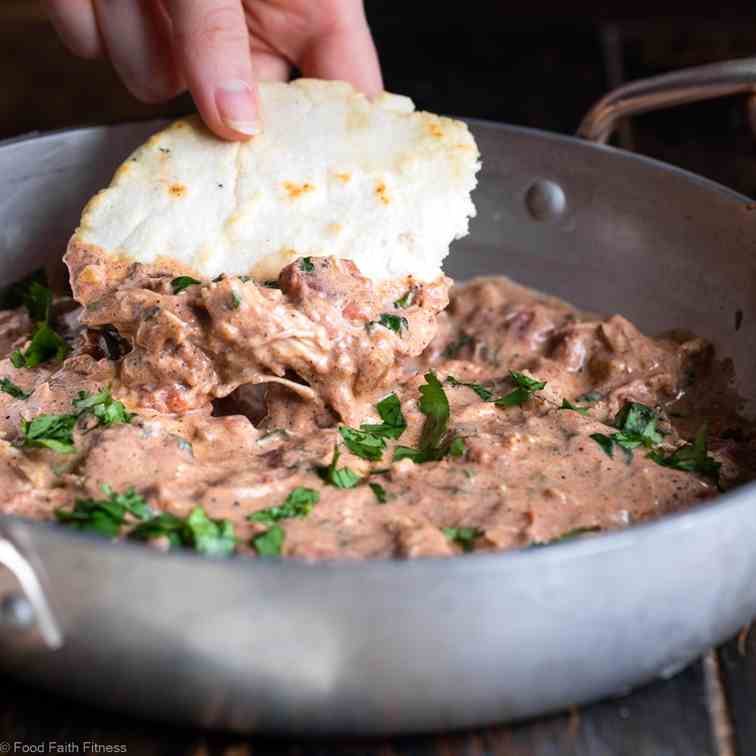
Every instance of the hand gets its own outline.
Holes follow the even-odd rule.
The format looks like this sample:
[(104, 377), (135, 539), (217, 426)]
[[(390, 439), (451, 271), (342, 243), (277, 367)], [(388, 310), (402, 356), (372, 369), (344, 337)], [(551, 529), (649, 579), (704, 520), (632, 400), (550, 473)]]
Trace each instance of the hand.
[(233, 141), (259, 133), (256, 80), (287, 80), (291, 66), (297, 66), (304, 76), (346, 80), (370, 96), (382, 90), (381, 70), (361, 0), (45, 0), (52, 21), (64, 43), (73, 53), (86, 58), (108, 56), (127, 88), (140, 100), (153, 103), (170, 99), (188, 87), (205, 122), (219, 136)]

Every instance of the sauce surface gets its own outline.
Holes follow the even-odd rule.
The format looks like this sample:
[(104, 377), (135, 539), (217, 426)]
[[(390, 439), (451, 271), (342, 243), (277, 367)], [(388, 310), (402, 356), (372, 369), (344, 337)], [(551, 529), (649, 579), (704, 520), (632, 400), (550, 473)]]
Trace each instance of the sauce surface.
[[(33, 368), (13, 366), (12, 352), (28, 349), (34, 323), (24, 308), (0, 312), (0, 376), (16, 389), (0, 393), (0, 511), (45, 520), (85, 502), (134, 491), (152, 510), (186, 520), (199, 505), (211, 521), (230, 524), (238, 553), (275, 553), (305, 559), (443, 556), (545, 544), (591, 531), (615, 529), (689, 507), (756, 476), (754, 433), (737, 414), (737, 399), (727, 385), (733, 371), (704, 340), (680, 333), (651, 339), (619, 315), (599, 319), (500, 277), (477, 279), (450, 289), (448, 278), (426, 285), (408, 279), (375, 286), (346, 261), (309, 257), (284, 269), (278, 281), (266, 286), (236, 277), (178, 287), (170, 275), (147, 274), (138, 264), (116, 288), (101, 286), (96, 300), (83, 309), (64, 299), (52, 305), (54, 324), (73, 349), (62, 363), (52, 358)], [(30, 444), (29, 425), (36, 417), (73, 415), (70, 451)], [(76, 408), (103, 390), (125, 406), (127, 421)], [(421, 399), (428, 392), (439, 408), (448, 403), (448, 420), (434, 420)], [(173, 544), (170, 529), (156, 530), (148, 540), (162, 548)], [(381, 408), (390, 404), (401, 419), (388, 430)], [(126, 536), (132, 515), (126, 516), (119, 533)], [(359, 433), (363, 423), (384, 429)]]

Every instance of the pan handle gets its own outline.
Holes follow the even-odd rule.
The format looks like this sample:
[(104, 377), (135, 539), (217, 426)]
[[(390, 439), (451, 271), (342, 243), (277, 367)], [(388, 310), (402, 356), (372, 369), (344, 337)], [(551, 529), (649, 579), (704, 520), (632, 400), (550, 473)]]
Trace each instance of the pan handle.
[[(756, 58), (752, 57), (690, 68), (629, 83), (612, 91), (595, 104), (585, 117), (578, 130), (578, 136), (602, 144), (606, 143), (619, 122), (622, 118), (655, 110), (724, 96), (745, 93), (756, 94)], [(749, 104), (753, 112), (754, 101), (752, 97)]]
[(37, 572), (32, 565), (32, 561), (25, 556), (4, 529), (0, 525), (0, 648), (8, 641), (13, 645), (29, 648), (54, 650), (62, 646), (63, 640), (62, 632), (43, 590), (42, 583)]

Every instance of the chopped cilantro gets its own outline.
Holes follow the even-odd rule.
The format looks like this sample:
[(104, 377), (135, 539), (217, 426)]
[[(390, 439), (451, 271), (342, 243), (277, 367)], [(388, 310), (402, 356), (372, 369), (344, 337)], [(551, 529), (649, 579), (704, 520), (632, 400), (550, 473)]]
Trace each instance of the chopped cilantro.
[(202, 282), (190, 276), (179, 276), (171, 280), (171, 285), (174, 295), (177, 295), (189, 287), (195, 285), (201, 285)]
[(361, 477), (349, 468), (337, 468), (338, 461), (340, 457), (340, 452), (337, 444), (334, 448), (333, 458), (329, 466), (316, 468), (316, 472), (323, 481), (338, 488), (347, 489), (352, 488), (362, 481)]
[(577, 539), (585, 535), (595, 533), (600, 531), (600, 528), (596, 526), (591, 526), (589, 527), (580, 527), (572, 529), (548, 541), (542, 542), (535, 542), (530, 545), (531, 548), (543, 547)]
[(457, 458), (462, 457), (465, 453), (466, 449), (464, 439), (461, 437), (455, 437), (449, 446), (449, 450), (448, 452), (451, 457)]
[(604, 434), (598, 433), (590, 434), (590, 438), (594, 440), (609, 457), (613, 458), (613, 442), (612, 438)]
[(251, 545), (255, 550), (259, 556), (280, 556), (285, 537), (285, 531), (279, 525), (274, 525), (266, 531), (251, 538)]
[(266, 288), (273, 289), (279, 289), (281, 288), (279, 282), (276, 280), (270, 280), (262, 283), (262, 286)]
[(171, 546), (181, 546), (193, 549), (207, 556), (230, 556), (235, 551), (236, 539), (232, 523), (227, 520), (210, 519), (202, 507), (197, 505), (187, 517), (183, 518), (164, 512), (141, 523), (128, 534), (130, 539), (146, 541), (162, 538), (167, 539)]
[(406, 318), (399, 316), (386, 313), (381, 313), (378, 323), (391, 331), (398, 333), (408, 328), (408, 322)]
[(411, 459), (414, 463), (419, 464), (435, 460), (438, 458), (430, 456), (424, 451), (410, 447), (400, 445), (394, 448), (393, 462), (398, 462), (404, 459)]
[(119, 535), (120, 529), (128, 516), (143, 521), (153, 517), (153, 511), (143, 497), (135, 492), (133, 488), (119, 494), (111, 490), (109, 486), (103, 484), (102, 489), (108, 499), (98, 500), (77, 498), (72, 511), (60, 508), (55, 511), (55, 515), (58, 521), (76, 529), (88, 532), (94, 532), (107, 537), (114, 538)]
[(382, 504), (386, 503), (387, 499), (387, 494), (385, 490), (380, 484), (372, 482), (368, 484), (374, 495), (378, 503)]
[(460, 381), (453, 376), (449, 375), (446, 380), (450, 385), (469, 388), (475, 392), (482, 401), (488, 402), (493, 400), (494, 393), (481, 384), (477, 383), (465, 382)]
[[(441, 460), (452, 448), (455, 442), (447, 438), (450, 415), (450, 410), (447, 396), (435, 373), (431, 371), (425, 374), (426, 384), (420, 387), (421, 398), (419, 404), (420, 411), (426, 416), (419, 443), (419, 448), (415, 449), (404, 446), (396, 446), (394, 453), (393, 462), (407, 458), (418, 464), (433, 461)], [(459, 453), (459, 443), (455, 447), (455, 452)]]
[(397, 308), (405, 308), (409, 307), (413, 304), (415, 295), (415, 289), (408, 289), (403, 295), (394, 302), (394, 306)]
[(20, 290), (21, 300), (28, 310), (30, 318), (35, 322), (34, 328), (29, 346), (24, 353), (17, 349), (10, 355), (11, 363), (17, 368), (34, 368), (51, 359), (62, 361), (70, 351), (70, 348), (60, 335), (55, 332), (50, 324), (50, 312), (53, 298), (51, 290), (36, 280), (32, 280)]
[(26, 304), (26, 299), (27, 293), (32, 284), (36, 283), (46, 287), (47, 285), (47, 278), (45, 269), (41, 268), (36, 270), (24, 278), (0, 290), (0, 310), (14, 309)]
[(670, 455), (665, 457), (661, 451), (653, 451), (649, 453), (648, 457), (660, 465), (688, 472), (696, 473), (714, 481), (718, 488), (721, 488), (719, 479), (721, 464), (708, 454), (707, 441), (707, 428), (705, 423), (697, 433), (693, 443), (688, 443), (677, 449)]
[(396, 394), (392, 393), (380, 401), (377, 405), (377, 410), (383, 422), (380, 424), (362, 424), (361, 429), (370, 433), (391, 438), (398, 439), (402, 434), (406, 428), (407, 424), (402, 412), (401, 404)]
[(52, 291), (48, 288), (37, 281), (31, 281), (23, 296), (23, 302), (26, 307), (31, 319), (36, 322), (49, 322), (50, 318), (50, 310), (52, 303)]
[(546, 386), (546, 382), (542, 382), (532, 378), (520, 372), (514, 371), (510, 371), (510, 377), (515, 385), (515, 389), (508, 394), (494, 401), (497, 406), (502, 407), (520, 406), (532, 398), (537, 391), (541, 390)]
[(2, 378), (0, 381), (0, 391), (5, 393), (16, 399), (28, 399), (32, 392), (26, 392), (8, 378)]
[(381, 459), (384, 450), (386, 446), (386, 442), (384, 437), (373, 433), (344, 426), (339, 426), (339, 432), (343, 439), (347, 448), (356, 455), (364, 459), (372, 461), (377, 461)]
[(450, 415), (450, 408), (448, 399), (442, 386), (434, 372), (429, 372), (424, 375), (426, 384), (420, 387), (421, 398), (419, 404), (420, 411), (426, 416), (420, 439), (420, 448), (424, 450), (435, 450), (440, 448), (443, 437), (447, 431)]
[(611, 458), (614, 444), (622, 449), (628, 463), (632, 460), (633, 450), (641, 446), (652, 448), (663, 441), (663, 435), (655, 428), (658, 418), (653, 409), (642, 404), (634, 402), (627, 402), (616, 416), (615, 425), (620, 431), (609, 436), (599, 433), (590, 435)]
[(80, 391), (77, 398), (73, 400), (73, 406), (78, 411), (80, 416), (91, 412), (98, 421), (98, 426), (108, 426), (120, 423), (129, 424), (133, 415), (127, 411), (122, 402), (113, 399), (109, 387), (95, 394), (88, 394), (84, 391)]
[(232, 291), (231, 294), (231, 302), (230, 307), (235, 310), (240, 308), (241, 304), (241, 299), (237, 293)]
[(301, 271), (308, 273), (313, 272), (315, 269), (314, 265), (313, 265), (311, 257), (305, 257), (300, 259), (299, 267)]
[(52, 359), (62, 361), (70, 351), (70, 347), (50, 326), (47, 322), (40, 322), (35, 327), (29, 346), (24, 353), (17, 349), (10, 356), (11, 363), (17, 368), (33, 368)]
[(91, 395), (81, 390), (72, 403), (77, 412), (73, 414), (63, 415), (40, 415), (30, 421), (22, 420), (21, 429), (24, 436), (23, 447), (46, 447), (60, 453), (71, 453), (75, 451), (73, 440), (73, 431), (79, 419), (90, 413), (99, 421), (94, 427), (109, 426), (118, 423), (130, 423), (132, 416), (120, 401), (113, 400), (109, 389), (104, 389), (96, 394)]
[(662, 442), (663, 438), (656, 428), (658, 418), (653, 409), (642, 404), (634, 402), (627, 402), (617, 415), (615, 419), (615, 426), (620, 429), (622, 438), (617, 443), (629, 445), (633, 444), (632, 449), (642, 445), (649, 448)]
[(300, 486), (294, 489), (287, 497), (282, 505), (270, 507), (256, 512), (247, 516), (247, 521), (260, 523), (271, 526), (280, 520), (295, 517), (305, 517), (319, 500), (320, 496), (318, 491)]
[(475, 540), (483, 535), (483, 531), (474, 527), (446, 527), (442, 529), (443, 534), (450, 540), (460, 545), (464, 552), (469, 552), (473, 550)]
[(571, 410), (579, 413), (586, 416), (589, 412), (589, 407), (579, 407), (575, 405), (567, 399), (563, 399), (561, 406), (558, 408), (561, 410)]
[(73, 430), (77, 419), (76, 415), (40, 415), (30, 421), (26, 420), (21, 420), (21, 430), (24, 436), (23, 447), (42, 447), (51, 449), (59, 453), (73, 453), (75, 449), (73, 441)]

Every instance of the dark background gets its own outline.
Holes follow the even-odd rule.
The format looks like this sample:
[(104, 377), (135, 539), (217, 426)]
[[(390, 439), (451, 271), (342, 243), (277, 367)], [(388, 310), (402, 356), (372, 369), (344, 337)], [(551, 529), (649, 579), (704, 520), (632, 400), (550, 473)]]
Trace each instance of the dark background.
[[(515, 8), (528, 3), (481, 0), (448, 3), (423, 0), (367, 0), (368, 15), (383, 62), (387, 89), (412, 96), (418, 107), (444, 113), (491, 119), (567, 133), (573, 132), (589, 106), (610, 88), (625, 81), (687, 66), (756, 54), (756, 4), (743, 2), (724, 7), (712, 4), (706, 14), (694, 15), (669, 2), (615, 4), (621, 11), (593, 2), (564, 3), (566, 10), (547, 12), (548, 4), (534, 3), (532, 12)], [(47, 24), (40, 3), (30, 0), (0, 0), (0, 138), (30, 131), (185, 113), (192, 107), (188, 96), (156, 108), (135, 102), (121, 86), (106, 63), (79, 61), (68, 55)], [(623, 145), (682, 166), (755, 196), (756, 192), (756, 157), (742, 97), (638, 117), (623, 133)]]

